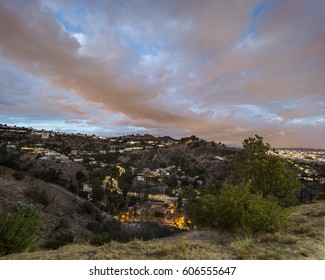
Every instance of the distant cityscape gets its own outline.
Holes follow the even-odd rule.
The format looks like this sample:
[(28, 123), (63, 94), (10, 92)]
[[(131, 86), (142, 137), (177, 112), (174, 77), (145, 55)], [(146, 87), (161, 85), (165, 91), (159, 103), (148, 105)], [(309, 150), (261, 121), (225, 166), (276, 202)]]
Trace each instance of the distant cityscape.
[(291, 149), (286, 148), (282, 149), (276, 149), (276, 154), (283, 158), (284, 158), (293, 163), (297, 167), (302, 171), (298, 175), (302, 180), (309, 181), (318, 181), (323, 185), (325, 181), (324, 175), (319, 173), (317, 166), (321, 165), (325, 167), (325, 150), (321, 149)]

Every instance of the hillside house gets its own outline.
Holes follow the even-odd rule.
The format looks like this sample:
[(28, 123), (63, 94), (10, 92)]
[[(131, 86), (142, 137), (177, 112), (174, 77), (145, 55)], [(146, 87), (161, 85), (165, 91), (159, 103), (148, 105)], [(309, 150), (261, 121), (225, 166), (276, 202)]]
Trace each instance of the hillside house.
[(145, 174), (143, 173), (138, 173), (136, 179), (138, 182), (145, 182)]
[(42, 139), (49, 139), (50, 135), (50, 133), (42, 133)]

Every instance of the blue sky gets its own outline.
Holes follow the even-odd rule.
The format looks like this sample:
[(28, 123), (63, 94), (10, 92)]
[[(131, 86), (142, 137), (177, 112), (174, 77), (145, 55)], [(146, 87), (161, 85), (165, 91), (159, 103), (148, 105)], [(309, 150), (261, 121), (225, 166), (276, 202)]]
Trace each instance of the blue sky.
[(0, 114), (0, 123), (4, 123), (39, 128), (112, 136), (134, 133), (172, 136), (178, 138), (194, 134), (204, 139), (240, 146), (243, 139), (256, 134), (263, 136), (273, 147), (304, 147), (325, 148), (325, 52), (325, 21), (325, 2), (321, 0), (307, 1), (303, 0), (269, 1), (265, 0), (227, 1), (220, 0), (188, 1), (90, 1), (78, 0), (0, 1)]

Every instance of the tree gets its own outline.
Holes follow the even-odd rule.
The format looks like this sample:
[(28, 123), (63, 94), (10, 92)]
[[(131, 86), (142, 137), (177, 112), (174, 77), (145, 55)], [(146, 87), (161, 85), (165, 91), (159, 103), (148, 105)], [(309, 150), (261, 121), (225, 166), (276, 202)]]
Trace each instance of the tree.
[(296, 192), (301, 186), (296, 173), (294, 169), (290, 167), (288, 162), (281, 158), (270, 153), (270, 144), (263, 144), (263, 138), (257, 135), (254, 137), (250, 137), (243, 141), (243, 148), (239, 154), (232, 160), (233, 168), (233, 183), (237, 184), (243, 181), (250, 181), (252, 191), (256, 193), (260, 193), (265, 197), (271, 195), (278, 199), (279, 203), (283, 206), (290, 206), (294, 201), (294, 196)]
[(210, 194), (217, 195), (221, 192), (220, 191), (222, 186), (222, 182), (220, 181), (214, 180), (210, 178), (206, 180), (206, 181), (200, 189), (201, 196), (202, 195)]
[(86, 176), (81, 170), (78, 170), (76, 173), (76, 178), (79, 183), (81, 183), (85, 181), (86, 181), (87, 177)]
[(280, 206), (274, 197), (264, 197), (260, 194), (251, 191), (251, 186), (249, 182), (243, 182), (237, 185), (224, 184), (219, 195), (206, 194), (197, 199), (191, 206), (187, 212), (193, 224), (204, 227), (221, 228), (232, 230), (241, 230), (247, 233), (256, 232), (274, 232), (279, 230), (288, 223), (288, 215), (286, 209)]
[(122, 191), (122, 193), (125, 200), (127, 198), (127, 194), (132, 185), (133, 179), (133, 175), (131, 171), (131, 169), (126, 169), (125, 173), (124, 173), (120, 176), (118, 181), (119, 185), (119, 187)]
[(221, 185), (217, 182), (211, 181), (206, 181), (204, 186), (200, 187), (200, 197), (188, 196), (193, 193), (187, 188), (188, 203), (186, 209), (187, 213), (193, 224), (204, 227), (221, 228), (231, 230), (235, 230), (239, 229), (248, 232), (274, 232), (279, 230), (286, 225), (288, 216), (287, 211), (284, 207), (293, 203), (294, 194), (300, 186), (298, 179), (294, 171), (286, 161), (270, 153), (270, 144), (263, 144), (263, 137), (257, 136), (243, 140), (243, 150), (235, 156), (232, 162), (233, 170), (232, 182)]
[(39, 223), (35, 207), (33, 205), (25, 204), (19, 201), (18, 201), (6, 209), (0, 216), (0, 255), (4, 255), (21, 252), (27, 249), (31, 245), (34, 240), (36, 231), (38, 227)]

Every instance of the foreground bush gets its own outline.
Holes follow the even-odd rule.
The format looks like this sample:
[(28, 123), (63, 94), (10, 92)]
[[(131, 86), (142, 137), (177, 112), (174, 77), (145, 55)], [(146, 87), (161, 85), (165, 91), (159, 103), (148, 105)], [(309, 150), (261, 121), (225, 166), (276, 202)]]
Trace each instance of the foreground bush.
[(36, 209), (31, 205), (20, 202), (16, 202), (5, 210), (0, 216), (0, 254), (1, 256), (9, 254), (21, 252), (28, 249), (29, 247), (35, 239), (35, 233), (37, 229), (39, 224), (39, 220), (37, 216)]
[(104, 232), (101, 233), (96, 235), (91, 238), (89, 243), (92, 244), (90, 245), (100, 246), (111, 241), (112, 240), (109, 235), (108, 233)]
[(71, 233), (66, 233), (59, 235), (54, 238), (55, 239), (49, 240), (45, 243), (44, 247), (48, 249), (52, 249), (54, 250), (66, 245), (67, 245), (74, 242), (74, 235)]
[(244, 183), (237, 185), (226, 184), (222, 187), (220, 195), (205, 195), (192, 204), (188, 211), (190, 217), (194, 224), (205, 227), (223, 228), (233, 230), (240, 229), (249, 232), (274, 232), (279, 230), (286, 225), (288, 218), (287, 210), (280, 206), (275, 198), (271, 197), (263, 197), (261, 194), (253, 193), (249, 183)]
[(40, 189), (36, 187), (30, 187), (24, 191), (25, 196), (31, 198), (34, 203), (37, 202), (45, 206), (49, 204), (50, 202), (49, 196), (45, 190), (46, 189)]
[(17, 171), (13, 172), (12, 176), (18, 181), (22, 180), (26, 175), (26, 173), (22, 171)]

